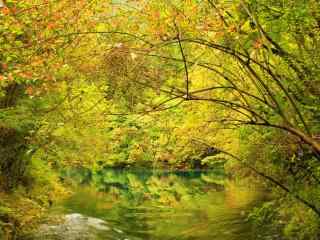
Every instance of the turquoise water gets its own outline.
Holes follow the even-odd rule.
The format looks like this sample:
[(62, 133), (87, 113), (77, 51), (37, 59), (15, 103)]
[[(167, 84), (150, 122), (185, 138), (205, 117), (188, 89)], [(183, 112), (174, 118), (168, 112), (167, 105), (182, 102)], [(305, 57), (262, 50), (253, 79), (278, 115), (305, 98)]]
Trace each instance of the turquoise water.
[(65, 213), (79, 213), (85, 216), (102, 219), (107, 222), (109, 230), (96, 231), (96, 239), (147, 240), (233, 240), (279, 239), (268, 226), (257, 228), (247, 220), (247, 215), (252, 208), (262, 203), (265, 199), (265, 192), (247, 184), (240, 184), (226, 179), (222, 171), (209, 171), (205, 172), (197, 171), (182, 172), (148, 171), (117, 171), (109, 169), (95, 174), (82, 174), (79, 182), (82, 182), (69, 199), (59, 204), (56, 208)]

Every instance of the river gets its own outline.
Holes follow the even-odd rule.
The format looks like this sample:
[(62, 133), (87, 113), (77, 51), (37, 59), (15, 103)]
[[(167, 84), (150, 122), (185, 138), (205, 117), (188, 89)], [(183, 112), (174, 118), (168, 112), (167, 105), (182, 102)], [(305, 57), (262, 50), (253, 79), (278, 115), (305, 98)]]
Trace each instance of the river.
[[(52, 212), (64, 215), (69, 222), (69, 226), (62, 229), (57, 226), (49, 228), (51, 232), (37, 238), (42, 239), (80, 239), (89, 239), (96, 240), (100, 239), (121, 240), (256, 240), (279, 239), (270, 226), (257, 227), (247, 220), (247, 215), (252, 209), (265, 201), (266, 192), (250, 184), (238, 183), (227, 179), (221, 171), (192, 171), (178, 172), (156, 171), (135, 171), (113, 170), (109, 169), (83, 178), (71, 197), (53, 207)], [(42, 229), (42, 234), (46, 234), (49, 224)]]

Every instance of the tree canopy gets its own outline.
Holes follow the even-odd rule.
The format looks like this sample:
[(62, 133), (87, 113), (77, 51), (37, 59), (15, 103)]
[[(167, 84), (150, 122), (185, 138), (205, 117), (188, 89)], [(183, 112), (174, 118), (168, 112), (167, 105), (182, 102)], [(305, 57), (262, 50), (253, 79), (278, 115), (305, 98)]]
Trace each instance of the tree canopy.
[[(58, 179), (60, 170), (72, 167), (84, 167), (97, 171), (110, 167), (125, 168), (132, 167), (180, 169), (209, 168), (222, 164), (231, 176), (255, 176), (270, 185), (285, 209), (282, 216), (293, 215), (288, 206), (295, 204), (310, 211), (310, 215), (317, 219), (320, 215), (320, 77), (320, 3), (315, 0), (276, 1), (272, 0), (205, 0), (147, 0), (81, 0), (77, 1), (61, 0), (7, 0), (0, 3), (0, 187), (7, 193), (22, 186), (28, 189), (31, 185), (50, 186), (51, 192), (62, 190), (60, 185), (51, 185), (52, 179)], [(38, 166), (44, 166), (51, 174), (40, 173)], [(45, 189), (41, 194), (48, 200), (53, 197), (45, 194)], [(291, 222), (298, 222), (300, 218), (292, 217)]]

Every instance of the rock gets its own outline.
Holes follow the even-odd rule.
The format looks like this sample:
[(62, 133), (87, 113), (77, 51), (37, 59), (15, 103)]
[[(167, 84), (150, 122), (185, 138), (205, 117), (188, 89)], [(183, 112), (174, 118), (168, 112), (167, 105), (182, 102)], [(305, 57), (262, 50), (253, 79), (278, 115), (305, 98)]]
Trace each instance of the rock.
[(97, 218), (88, 217), (77, 213), (72, 214), (64, 215), (63, 222), (60, 224), (54, 225), (44, 224), (40, 226), (37, 233), (31, 238), (37, 240), (93, 240), (97, 239), (98, 233), (110, 231), (110, 229), (105, 221)]

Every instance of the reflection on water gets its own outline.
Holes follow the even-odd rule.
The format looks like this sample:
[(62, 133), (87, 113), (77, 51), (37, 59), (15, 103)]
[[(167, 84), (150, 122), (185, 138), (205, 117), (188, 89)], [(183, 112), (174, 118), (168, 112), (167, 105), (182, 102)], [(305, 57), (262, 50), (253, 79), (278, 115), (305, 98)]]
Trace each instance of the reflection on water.
[(111, 170), (106, 170), (90, 177), (90, 185), (82, 185), (71, 198), (61, 204), (65, 213), (79, 213), (84, 215), (101, 219), (107, 222), (109, 226), (109, 231), (101, 231), (95, 239), (160, 240), (236, 240), (275, 239), (267, 228), (263, 230), (263, 236), (258, 234), (256, 230), (246, 220), (246, 215), (251, 209), (262, 201), (263, 195), (260, 191), (251, 187), (245, 187), (226, 180), (222, 172), (201, 172), (197, 171), (183, 172), (119, 171)]

